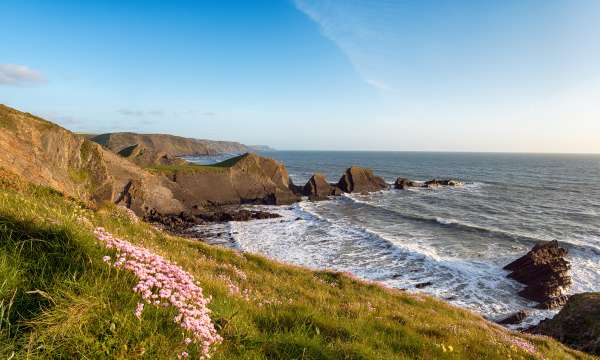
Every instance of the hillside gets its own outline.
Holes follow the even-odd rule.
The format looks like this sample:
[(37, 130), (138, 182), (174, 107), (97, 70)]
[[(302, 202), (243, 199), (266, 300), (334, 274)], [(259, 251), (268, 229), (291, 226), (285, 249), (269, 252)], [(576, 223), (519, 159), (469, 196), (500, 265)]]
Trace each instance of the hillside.
[(142, 134), (126, 132), (122, 133), (109, 133), (93, 136), (90, 139), (117, 153), (133, 145), (140, 145), (155, 152), (167, 154), (171, 156), (192, 155), (213, 155), (225, 153), (235, 153), (239, 154), (252, 151), (252, 148), (236, 142), (196, 139), (188, 138), (165, 134)]
[[(36, 184), (49, 186), (74, 198), (81, 199), (93, 205), (100, 205), (105, 202), (122, 204), (130, 208), (141, 217), (154, 210), (161, 214), (178, 214), (182, 212), (200, 211), (206, 206), (237, 204), (246, 202), (269, 203), (288, 203), (297, 199), (287, 187), (287, 171), (283, 165), (273, 160), (250, 154), (238, 157), (244, 161), (228, 161), (215, 166), (193, 166), (164, 152), (158, 152), (140, 143), (123, 149), (117, 154), (82, 136), (73, 133), (57, 125), (32, 115), (0, 104), (0, 151), (0, 165)], [(149, 171), (144, 168), (145, 164), (155, 165)], [(165, 150), (172, 151), (171, 145), (166, 145)], [(161, 146), (159, 142), (149, 146)]]
[(289, 187), (289, 175), (284, 165), (271, 159), (265, 158), (252, 153), (247, 153), (213, 165), (192, 165), (194, 164), (156, 166), (148, 168), (154, 173), (162, 174), (178, 185), (188, 193), (183, 200), (190, 208), (207, 206), (207, 204), (218, 205), (245, 204), (251, 203), (260, 204), (289, 204), (300, 200), (299, 196), (295, 195)]
[(0, 166), (7, 168), (36, 184), (49, 186), (72, 197), (97, 205), (106, 202), (120, 202), (130, 207), (139, 214), (143, 214), (147, 209), (155, 209), (165, 213), (179, 212), (184, 210), (183, 204), (176, 198), (178, 193), (176, 185), (161, 176), (157, 176), (143, 170), (130, 162), (92, 142), (57, 125), (27, 113), (21, 112), (0, 104)]
[(138, 312), (142, 297), (131, 290), (137, 282), (132, 272), (105, 262), (125, 256), (103, 246), (99, 237), (94, 236), (94, 229), (100, 226), (118, 238), (162, 256), (191, 275), (209, 301), (210, 319), (222, 341), (209, 347), (213, 359), (463, 359), (592, 359), (592, 357), (569, 349), (549, 338), (511, 332), (472, 313), (427, 296), (411, 294), (358, 280), (348, 275), (325, 271), (317, 271), (281, 264), (259, 256), (206, 245), (201, 242), (168, 235), (138, 220), (128, 212), (112, 205), (93, 210), (47, 187), (27, 183), (19, 176), (3, 169), (0, 173), (0, 280), (0, 358), (29, 359), (65, 358), (160, 359), (183, 357), (197, 358), (203, 349), (199, 344), (185, 340), (190, 335), (173, 320), (176, 313), (173, 308), (147, 304)]

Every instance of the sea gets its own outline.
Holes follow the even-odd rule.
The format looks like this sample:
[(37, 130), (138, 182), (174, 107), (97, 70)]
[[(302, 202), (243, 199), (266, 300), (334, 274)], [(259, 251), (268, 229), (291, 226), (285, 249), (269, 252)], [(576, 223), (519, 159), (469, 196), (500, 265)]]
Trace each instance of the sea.
[[(508, 278), (503, 266), (526, 253), (539, 241), (556, 240), (569, 251), (573, 284), (570, 293), (600, 291), (600, 155), (401, 152), (275, 151), (261, 154), (285, 163), (293, 183), (303, 185), (315, 171), (324, 173), (330, 182), (337, 182), (346, 168), (352, 165), (368, 167), (391, 184), (398, 177), (420, 180), (450, 178), (464, 181), (465, 187), (432, 189), (386, 190), (366, 195), (350, 194), (320, 202), (303, 201), (291, 206), (260, 206), (264, 210), (279, 213), (281, 218), (214, 225), (214, 232), (226, 240), (214, 240), (242, 250), (262, 254), (281, 261), (313, 268), (349, 272), (359, 277), (409, 291), (427, 293), (459, 306), (469, 308), (492, 320), (500, 319), (522, 309), (529, 309), (536, 304), (517, 296), (522, 285)], [(520, 327), (528, 326), (553, 315), (556, 311), (533, 310), (532, 314)], [(203, 157), (188, 160), (206, 164), (224, 159)]]

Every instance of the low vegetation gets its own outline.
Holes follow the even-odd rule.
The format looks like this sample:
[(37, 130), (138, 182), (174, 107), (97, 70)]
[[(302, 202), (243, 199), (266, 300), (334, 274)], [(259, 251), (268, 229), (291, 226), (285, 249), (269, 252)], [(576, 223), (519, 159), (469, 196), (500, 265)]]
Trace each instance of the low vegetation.
[(101, 227), (114, 236), (159, 255), (192, 275), (206, 298), (210, 297), (210, 316), (222, 342), (211, 347), (212, 359), (562, 359), (587, 359), (591, 357), (569, 349), (549, 338), (525, 335), (508, 331), (470, 312), (449, 305), (431, 297), (411, 294), (364, 282), (347, 275), (328, 271), (315, 271), (278, 263), (257, 255), (242, 253), (208, 245), (198, 241), (171, 236), (138, 220), (129, 212), (112, 204), (94, 210), (51, 189), (28, 184), (3, 170), (0, 174), (0, 358), (78, 358), (155, 359), (185, 357), (196, 358), (202, 354), (202, 346), (185, 340), (191, 335), (172, 319), (178, 314), (170, 307), (145, 305), (142, 313), (138, 307), (143, 298), (133, 290), (139, 280), (133, 272), (106, 262), (117, 254), (96, 238), (94, 230)]
[(148, 170), (152, 172), (157, 173), (168, 175), (171, 175), (177, 172), (184, 173), (216, 172), (223, 172), (235, 165), (243, 156), (238, 156), (223, 161), (218, 163), (207, 165), (203, 165), (190, 163), (182, 164), (156, 165), (150, 166), (146, 168)]

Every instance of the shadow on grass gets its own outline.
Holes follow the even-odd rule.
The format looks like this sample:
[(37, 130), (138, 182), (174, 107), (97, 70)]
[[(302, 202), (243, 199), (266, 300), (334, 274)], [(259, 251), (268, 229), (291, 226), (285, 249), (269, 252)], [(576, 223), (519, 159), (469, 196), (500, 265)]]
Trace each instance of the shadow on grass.
[(43, 310), (53, 305), (54, 301), (51, 295), (57, 286), (70, 280), (74, 281), (82, 274), (87, 266), (91, 266), (89, 251), (76, 241), (76, 237), (72, 230), (64, 226), (44, 226), (12, 217), (5, 214), (0, 214), (0, 255), (9, 258), (11, 265), (10, 269), (3, 269), (13, 274), (0, 274), (0, 279), (9, 277), (18, 273), (16, 287), (0, 293), (0, 297), (9, 297), (0, 299), (3, 305), (3, 315), (0, 320), (9, 331), (9, 336), (15, 336), (26, 329), (25, 323), (38, 315)]

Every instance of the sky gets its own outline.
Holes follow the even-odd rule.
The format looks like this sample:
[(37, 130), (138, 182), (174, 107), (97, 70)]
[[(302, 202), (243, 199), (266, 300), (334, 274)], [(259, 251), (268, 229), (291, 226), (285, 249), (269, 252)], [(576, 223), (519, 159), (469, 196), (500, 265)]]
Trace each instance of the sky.
[(174, 134), (189, 137), (239, 141), (246, 144), (265, 144), (283, 150), (369, 150), (600, 153), (600, 0), (413, 1), (363, 0), (66, 1), (4, 0), (0, 2), (0, 103), (47, 118), (73, 131), (95, 133), (122, 131)]

